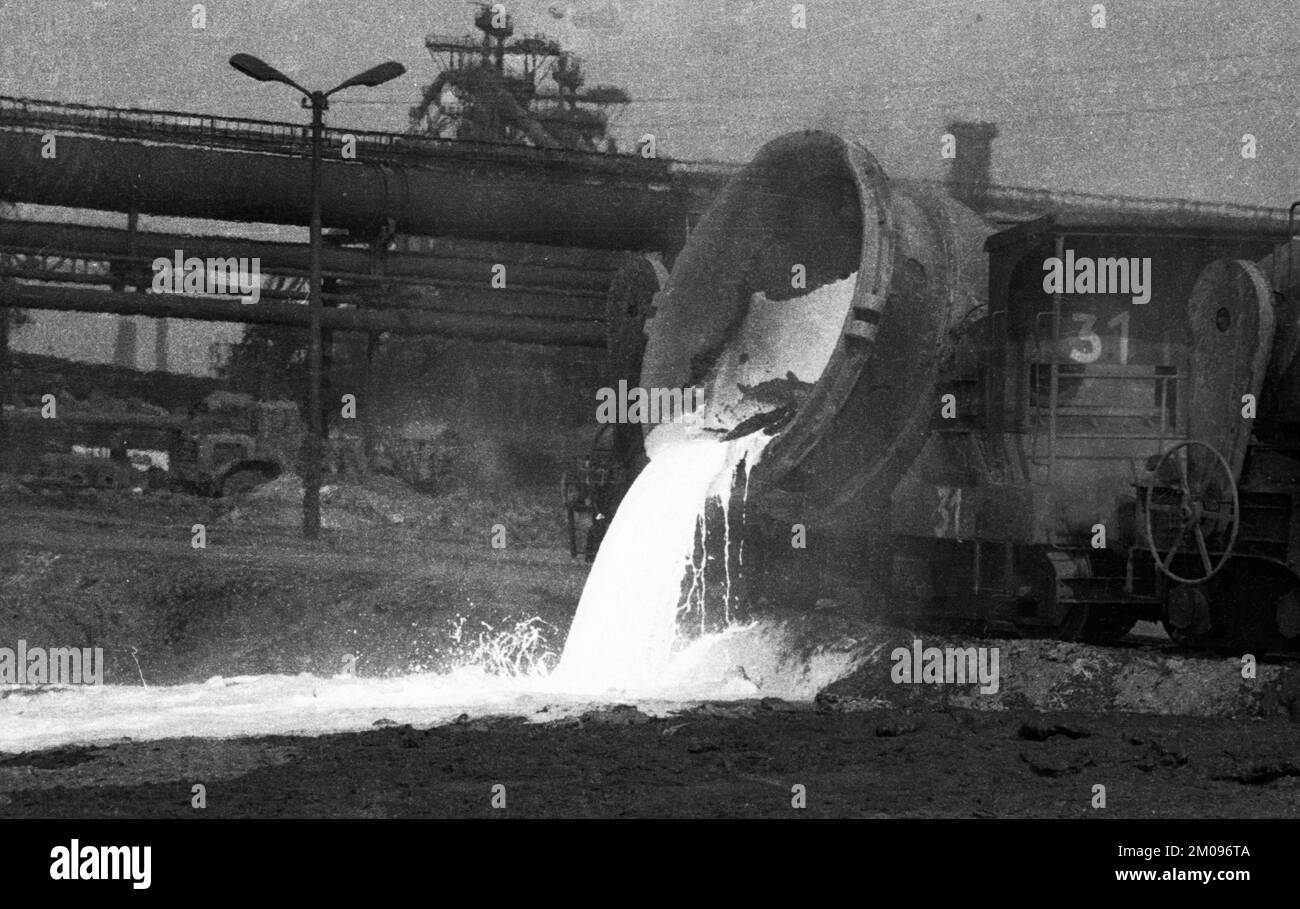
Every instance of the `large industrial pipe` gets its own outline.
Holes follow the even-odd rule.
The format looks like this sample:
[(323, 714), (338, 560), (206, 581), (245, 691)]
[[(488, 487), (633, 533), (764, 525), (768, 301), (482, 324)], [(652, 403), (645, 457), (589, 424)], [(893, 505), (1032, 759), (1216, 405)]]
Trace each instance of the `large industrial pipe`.
[[(936, 386), (938, 368), (950, 348), (949, 329), (987, 298), (987, 267), (982, 245), (992, 229), (970, 210), (933, 187), (889, 181), (866, 149), (824, 132), (802, 132), (771, 141), (724, 189), (680, 254), (650, 321), (640, 384), (648, 388), (704, 387), (706, 404), (699, 425), (718, 434), (765, 423), (782, 428), (751, 475), (751, 501), (768, 514), (827, 525), (870, 525), (887, 513), (888, 495), (921, 448), (941, 404)], [(675, 429), (663, 426), (649, 430), (645, 442), (652, 458)]]
[[(621, 258), (617, 252), (565, 248), (461, 242), (431, 238), (427, 252), (390, 251), (381, 256), (383, 280), (410, 278), (428, 283), (453, 282), (488, 286), (494, 263), (506, 264), (510, 288), (552, 288), (604, 299)], [(0, 219), (0, 249), (38, 255), (93, 259), (133, 259), (147, 264), (159, 256), (170, 260), (181, 249), (186, 257), (258, 258), (263, 271), (308, 272), (310, 247), (305, 243), (251, 240), (239, 237), (191, 236), (151, 232), (131, 233), (124, 229), (73, 224)], [(365, 249), (328, 247), (323, 250), (322, 268), (327, 277), (374, 281), (376, 259)]]
[[(325, 305), (357, 307), (369, 310), (406, 310), (548, 320), (599, 322), (604, 319), (605, 299), (595, 302), (586, 297), (513, 290), (509, 295), (477, 286), (400, 287), (400, 292), (381, 296), (362, 293), (327, 293), (322, 295)], [(0, 267), (0, 279), (11, 278), (48, 285), (64, 285), (110, 287), (118, 281), (113, 275), (64, 272), (49, 269)], [(304, 291), (263, 288), (259, 291), (259, 301), (276, 301), (303, 302)], [(243, 321), (240, 310), (234, 310), (235, 321)], [(0, 290), (0, 306), (6, 306), (4, 293)], [(141, 314), (148, 316), (158, 314), (147, 310)]]
[[(624, 250), (656, 250), (670, 247), (685, 223), (687, 204), (663, 171), (659, 182), (631, 161), (622, 177), (603, 165), (584, 166), (583, 157), (546, 151), (525, 158), (515, 154), (433, 157), (423, 166), (380, 161), (327, 159), (324, 165), (322, 215), (326, 228), (345, 228), (365, 235), (394, 218), (401, 233)], [(164, 215), (247, 222), (307, 224), (310, 216), (309, 163), (298, 157), (117, 140), (69, 134), (57, 134), (53, 158), (44, 157), (41, 131), (0, 130), (0, 198), (19, 202)]]
[[(0, 305), (22, 308), (114, 314), (306, 327), (309, 319), (306, 305), (262, 302), (250, 305), (235, 301), (168, 294), (99, 291), (77, 288), (12, 284), (0, 290)], [(321, 323), (325, 330), (440, 335), (450, 337), (596, 347), (605, 347), (606, 332), (602, 322), (411, 310), (325, 308)]]

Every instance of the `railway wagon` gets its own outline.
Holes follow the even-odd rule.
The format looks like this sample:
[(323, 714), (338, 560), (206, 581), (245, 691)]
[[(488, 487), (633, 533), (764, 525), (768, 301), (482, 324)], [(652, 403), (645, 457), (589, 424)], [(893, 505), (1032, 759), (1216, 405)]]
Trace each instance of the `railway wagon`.
[[(1281, 649), (1300, 643), (1300, 602), (1300, 400), (1295, 395), (1297, 323), (1275, 258), (1251, 261), (1251, 242), (1140, 222), (1052, 217), (989, 238), (989, 303), (985, 314), (954, 331), (952, 355), (939, 372), (940, 411), (921, 454), (890, 497), (890, 529), (897, 537), (892, 594), (918, 609), (971, 614), (1062, 637), (1107, 642), (1126, 634), (1139, 619), (1162, 621), (1176, 640)], [(1149, 269), (1148, 300), (1110, 287), (1060, 293), (1045, 276), (1057, 261)]]
[[(1002, 230), (936, 186), (890, 180), (867, 150), (828, 133), (802, 132), (771, 141), (727, 186), (692, 234), (650, 310), (641, 386), (705, 388), (703, 432), (730, 433), (754, 424), (775, 435), (750, 477), (746, 526), (748, 585), (766, 587), (771, 598), (854, 597), (868, 609), (1075, 639), (1112, 641), (1141, 620), (1163, 621), (1176, 640), (1283, 649), (1300, 644), (1300, 342), (1290, 248), (1272, 252), (1291, 232), (1248, 225), (1194, 210), (1060, 211)], [(653, 457), (665, 432), (647, 425), (646, 452)]]

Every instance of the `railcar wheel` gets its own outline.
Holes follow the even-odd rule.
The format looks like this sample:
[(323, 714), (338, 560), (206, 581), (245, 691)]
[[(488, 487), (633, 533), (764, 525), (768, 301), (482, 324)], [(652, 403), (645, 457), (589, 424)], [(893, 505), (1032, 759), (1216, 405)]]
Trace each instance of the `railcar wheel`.
[(1181, 645), (1191, 645), (1205, 640), (1212, 630), (1213, 624), (1211, 613), (1210, 599), (1204, 586), (1183, 584), (1172, 588), (1166, 598), (1165, 616), (1162, 621), (1166, 632), (1172, 640)]
[[(1151, 483), (1146, 487), (1144, 504), (1146, 540), (1158, 569), (1169, 578), (1182, 584), (1198, 584), (1209, 580), (1227, 564), (1235, 544), (1240, 522), (1239, 494), (1231, 466), (1215, 448), (1202, 442), (1189, 441), (1178, 444), (1164, 453), (1155, 465)], [(1199, 554), (1202, 573), (1192, 577), (1179, 576), (1171, 567), (1190, 534), (1191, 553)], [(1209, 541), (1223, 541), (1217, 560), (1212, 558), (1209, 551)], [(1155, 515), (1161, 516), (1158, 529)], [(1170, 527), (1177, 527), (1176, 532), (1170, 533)]]

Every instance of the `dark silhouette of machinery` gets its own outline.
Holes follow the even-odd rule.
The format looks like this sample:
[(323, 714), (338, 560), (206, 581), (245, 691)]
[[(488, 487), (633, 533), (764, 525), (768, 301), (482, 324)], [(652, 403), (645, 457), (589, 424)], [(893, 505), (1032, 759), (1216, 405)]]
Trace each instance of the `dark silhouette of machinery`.
[[(32, 485), (69, 488), (128, 489), (135, 487), (166, 489), (213, 497), (238, 497), (281, 475), (294, 458), (302, 435), (296, 408), (288, 402), (255, 402), (245, 396), (217, 393), (192, 407), (188, 416), (164, 415), (151, 412), (82, 410), (63, 413), (58, 419), (45, 419), (32, 408), (9, 414), (27, 460), (40, 459), (27, 465)], [(127, 455), (131, 448), (167, 454), (168, 468), (134, 468)]]
[[(513, 17), (500, 5), (480, 4), (474, 23), (482, 38), (429, 35), (425, 43), (433, 58), (442, 68), (437, 77), (423, 89), (421, 100), (409, 112), (412, 132), (471, 141), (526, 143), (543, 148), (563, 148), (594, 151), (615, 151), (613, 141), (607, 136), (611, 106), (629, 103), (630, 98), (624, 90), (610, 86), (597, 86), (584, 91), (585, 76), (580, 59), (552, 40), (538, 35), (515, 38)], [(542, 87), (548, 78), (555, 83), (555, 91), (547, 92)]]
[(599, 429), (588, 453), (578, 458), (561, 477), (561, 499), (565, 510), (570, 555), (575, 558), (580, 554), (589, 562), (593, 560), (611, 520), (630, 483), (629, 458), (618, 450), (617, 426), (608, 423)]

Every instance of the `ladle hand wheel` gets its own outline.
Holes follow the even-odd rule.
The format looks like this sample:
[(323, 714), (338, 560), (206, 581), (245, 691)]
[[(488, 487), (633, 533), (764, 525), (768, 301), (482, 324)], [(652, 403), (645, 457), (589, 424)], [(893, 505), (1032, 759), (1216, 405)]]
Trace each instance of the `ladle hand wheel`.
[[(1195, 440), (1181, 443), (1166, 451), (1156, 464), (1152, 479), (1145, 492), (1145, 523), (1146, 539), (1159, 570), (1172, 580), (1188, 584), (1202, 583), (1215, 575), (1229, 560), (1238, 533), (1240, 508), (1238, 491), (1232, 469), (1224, 457), (1210, 445)], [(1184, 543), (1188, 544), (1191, 553), (1198, 554), (1203, 575), (1183, 578), (1171, 569), (1172, 562), (1184, 549)], [(1160, 515), (1161, 540), (1157, 540), (1155, 515)], [(1217, 559), (1211, 557), (1210, 543), (1218, 549)]]

